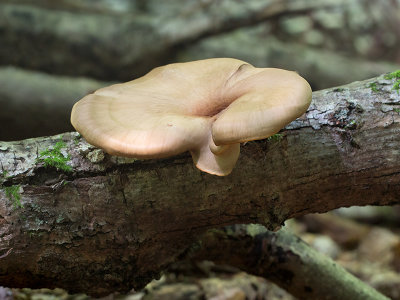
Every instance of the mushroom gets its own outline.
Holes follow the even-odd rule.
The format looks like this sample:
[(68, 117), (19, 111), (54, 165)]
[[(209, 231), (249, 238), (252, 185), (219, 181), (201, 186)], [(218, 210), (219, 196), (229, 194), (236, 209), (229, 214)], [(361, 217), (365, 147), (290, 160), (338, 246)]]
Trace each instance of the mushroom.
[(71, 121), (76, 130), (91, 144), (101, 148), (113, 155), (146, 159), (172, 156), (189, 150), (196, 167), (205, 172), (221, 176), (228, 175), (234, 167), (240, 153), (240, 143), (253, 140), (264, 139), (276, 133), (287, 124), (302, 115), (307, 109), (311, 100), (311, 89), (307, 81), (294, 72), (272, 68), (256, 68), (244, 61), (228, 58), (216, 58), (183, 63), (172, 64), (156, 68), (144, 76), (132, 81), (103, 88), (85, 97), (75, 104), (72, 110)]

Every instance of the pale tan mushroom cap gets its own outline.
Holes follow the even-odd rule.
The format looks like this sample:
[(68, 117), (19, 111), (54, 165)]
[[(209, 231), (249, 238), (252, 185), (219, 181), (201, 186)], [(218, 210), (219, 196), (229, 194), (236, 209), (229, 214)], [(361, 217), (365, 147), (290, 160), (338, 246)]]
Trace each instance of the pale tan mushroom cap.
[(243, 75), (237, 73), (234, 75), (238, 77), (226, 92), (227, 97), (235, 99), (217, 118), (212, 127), (212, 134), (215, 144), (220, 145), (244, 142), (254, 140), (264, 139), (276, 133), (286, 125), (306, 112), (311, 102), (311, 89), (307, 81), (300, 77), (297, 73), (280, 69), (266, 68), (264, 69), (256, 68), (246, 65), (247, 72), (242, 70)]
[(255, 68), (240, 60), (225, 58), (204, 60), (187, 63), (173, 64), (157, 68), (140, 78), (126, 83), (113, 85), (96, 91), (76, 103), (72, 110), (71, 121), (76, 130), (90, 143), (114, 155), (142, 158), (157, 158), (170, 156), (190, 150), (197, 168), (212, 174), (221, 175), (228, 175), (233, 168), (239, 155), (240, 142), (268, 137), (305, 112), (311, 100), (311, 90), (307, 82), (295, 73), (277, 69), (263, 69)]

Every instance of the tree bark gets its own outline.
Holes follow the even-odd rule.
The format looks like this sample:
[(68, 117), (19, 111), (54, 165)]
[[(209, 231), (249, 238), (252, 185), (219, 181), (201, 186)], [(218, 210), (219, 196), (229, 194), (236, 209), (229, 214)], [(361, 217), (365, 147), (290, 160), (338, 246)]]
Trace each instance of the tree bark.
[(254, 0), (243, 2), (226, 0), (220, 1), (180, 1), (168, 2), (152, 1), (126, 11), (117, 12), (85, 9), (78, 5), (75, 10), (73, 1), (64, 1), (57, 5), (48, 1), (41, 1), (37, 4), (30, 1), (17, 2), (9, 0), (0, 5), (0, 64), (13, 65), (58, 74), (87, 76), (104, 80), (131, 80), (144, 74), (156, 66), (163, 65), (175, 57), (176, 48), (204, 37), (217, 34), (245, 26), (250, 26), (278, 16), (282, 14), (300, 14), (320, 8), (340, 5), (339, 1), (321, 0), (312, 2), (300, 0), (291, 1), (263, 0)]
[(216, 57), (233, 57), (247, 61), (258, 67), (274, 67), (295, 70), (301, 74), (310, 83), (313, 88), (322, 89), (352, 82), (356, 80), (364, 80), (395, 69), (399, 69), (400, 65), (395, 63), (376, 60), (369, 60), (355, 56), (347, 56), (334, 51), (327, 50), (322, 48), (312, 47), (293, 42), (283, 42), (272, 35), (265, 36), (265, 31), (262, 24), (257, 27), (245, 28), (232, 32), (217, 36), (212, 36), (201, 40), (187, 47), (178, 58), (185, 61)]
[(70, 123), (70, 112), (74, 103), (86, 95), (100, 88), (110, 84), (85, 78), (75, 78), (63, 76), (52, 76), (48, 74), (19, 69), (11, 67), (0, 68), (0, 119), (4, 126), (0, 126), (0, 140), (18, 140), (28, 138), (49, 135), (53, 135), (62, 132), (74, 130)]
[[(392, 88), (394, 82), (380, 77), (332, 89), (314, 92), (312, 104), (306, 114), (286, 127), (281, 133), (281, 138), (250, 142), (242, 147), (241, 156), (232, 174), (225, 177), (218, 177), (203, 173), (196, 169), (187, 153), (163, 160), (146, 160), (126, 159), (110, 156), (89, 145), (75, 133), (68, 133), (58, 136), (0, 143), (0, 167), (3, 173), (0, 195), (0, 281), (4, 286), (62, 287), (74, 292), (82, 291), (96, 295), (142, 287), (184, 251), (198, 235), (211, 228), (240, 223), (259, 223), (272, 230), (279, 228), (286, 219), (315, 212), (325, 212), (338, 207), (357, 205), (388, 205), (400, 203), (400, 114), (400, 96)], [(58, 143), (59, 154), (54, 154), (53, 163), (60, 168), (47, 167), (38, 158), (45, 149), (51, 150), (62, 136), (65, 146)], [(69, 172), (59, 155), (69, 156), (67, 164), (73, 169)], [(376, 92), (369, 87), (371, 83), (375, 83)]]
[[(40, 72), (10, 67), (0, 67), (0, 121), (8, 126), (0, 126), (0, 140), (10, 141), (42, 136), (46, 136), (73, 130), (70, 124), (70, 112), (74, 103), (87, 94), (102, 87), (112, 84), (112, 82), (104, 82), (86, 78), (52, 75)], [(268, 38), (270, 52), (266, 49), (261, 52), (253, 51), (250, 57), (247, 49), (243, 54), (241, 44), (250, 45), (249, 49), (262, 49), (261, 43), (254, 44), (254, 40), (261, 40), (247, 37), (252, 34), (242, 30), (240, 35), (229, 34), (224, 37), (207, 39), (201, 43), (197, 43), (185, 51), (189, 56), (184, 58), (200, 59), (206, 57), (218, 57), (223, 56), (234, 57), (253, 62), (257, 66), (272, 66), (302, 70), (302, 76), (308, 80), (313, 87), (328, 83), (349, 82), (361, 76), (371, 77), (378, 72), (383, 73), (387, 70), (391, 70), (395, 66), (384, 63), (366, 62), (352, 58), (346, 59), (337, 55), (323, 51), (311, 50), (297, 45), (286, 45), (273, 38)], [(307, 66), (311, 62), (306, 59), (288, 59), (288, 57), (311, 57), (305, 53), (317, 58), (311, 71)]]

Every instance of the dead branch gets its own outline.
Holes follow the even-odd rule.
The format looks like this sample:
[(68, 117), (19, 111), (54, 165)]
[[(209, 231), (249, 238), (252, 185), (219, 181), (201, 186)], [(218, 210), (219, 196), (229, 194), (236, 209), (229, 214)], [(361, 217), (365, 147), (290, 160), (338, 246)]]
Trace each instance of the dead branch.
[(142, 75), (157, 66), (163, 65), (174, 57), (177, 48), (207, 36), (219, 34), (245, 26), (250, 26), (278, 16), (282, 14), (300, 14), (320, 8), (341, 5), (346, 1), (321, 0), (312, 2), (301, 0), (284, 1), (270, 0), (266, 1), (254, 0), (243, 2), (226, 0), (197, 2), (199, 1), (159, 2), (144, 4), (144, 8), (133, 8), (126, 11), (115, 12), (96, 8), (94, 4), (90, 2), (91, 9), (84, 5), (65, 1), (56, 4), (50, 1), (27, 1), (19, 2), (8, 0), (0, 6), (0, 37), (2, 44), (0, 51), (0, 64), (13, 65), (57, 74), (86, 76), (106, 80), (119, 80), (126, 81)]
[[(180, 254), (205, 230), (226, 225), (245, 223), (259, 223), (271, 230), (277, 229), (286, 219), (314, 212), (325, 212), (338, 207), (357, 205), (388, 205), (400, 203), (400, 141), (398, 137), (400, 129), (400, 96), (392, 88), (394, 81), (380, 77), (332, 89), (314, 92), (312, 104), (306, 115), (289, 125), (274, 139), (251, 142), (243, 146), (239, 162), (231, 175), (222, 178), (202, 173), (194, 167), (188, 154), (161, 160), (140, 160), (112, 157), (89, 145), (74, 132), (58, 136), (0, 143), (0, 167), (3, 173), (0, 195), (0, 281), (4, 286), (63, 287), (73, 292), (82, 291), (96, 295), (142, 287)], [(45, 167), (42, 151), (46, 150), (54, 167)], [(62, 136), (63, 143), (57, 144), (58, 153), (53, 149)], [(375, 83), (373, 92), (370, 83)]]
[(211, 230), (202, 236), (197, 250), (192, 253), (191, 258), (197, 260), (207, 259), (220, 264), (231, 264), (249, 273), (269, 279), (292, 294), (298, 299), (333, 300), (349, 299), (360, 300), (366, 300), (389, 299), (367, 284), (356, 278), (329, 258), (312, 248), (296, 236), (284, 229), (275, 232), (267, 231), (264, 227), (257, 225), (235, 225), (216, 230)]

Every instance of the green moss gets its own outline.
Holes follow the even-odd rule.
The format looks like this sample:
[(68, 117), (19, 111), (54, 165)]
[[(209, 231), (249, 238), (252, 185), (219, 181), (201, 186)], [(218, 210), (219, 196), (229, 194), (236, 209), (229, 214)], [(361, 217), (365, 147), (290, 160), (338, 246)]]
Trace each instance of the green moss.
[(348, 124), (346, 124), (345, 128), (348, 129), (356, 129), (358, 124), (357, 123), (355, 120), (351, 120)]
[(384, 78), (387, 79), (399, 79), (400, 77), (400, 70), (396, 70), (398, 71), (395, 71), (391, 73), (385, 75)]
[(37, 160), (38, 163), (44, 163), (45, 168), (46, 167), (52, 167), (57, 169), (58, 170), (62, 170), (66, 172), (70, 172), (72, 171), (72, 167), (66, 164), (70, 159), (69, 155), (65, 156), (61, 153), (61, 149), (66, 147), (66, 144), (61, 140), (54, 145), (53, 149), (47, 149), (39, 153), (39, 156)]
[(398, 95), (399, 93), (400, 95), (400, 79), (398, 80), (394, 83), (394, 84), (392, 88), (392, 90), (396, 90)]
[(400, 70), (398, 70), (396, 71), (385, 75), (384, 78), (390, 80), (394, 79), (396, 80), (394, 84), (393, 85), (392, 90), (398, 91), (397, 92), (397, 94), (400, 94)]
[(9, 171), (5, 170), (0, 174), (0, 185), (1, 185), (9, 178), (8, 176), (8, 172)]
[(379, 91), (377, 85), (377, 84), (378, 83), (374, 82), (369, 84), (369, 88), (372, 90), (370, 91), (377, 92)]
[(277, 133), (267, 138), (268, 141), (281, 141), (283, 138), (283, 134)]
[(77, 145), (82, 137), (79, 133), (74, 137), (74, 141), (75, 145)]
[(392, 110), (400, 114), (400, 108), (395, 108)]
[(6, 197), (12, 202), (13, 206), (14, 209), (21, 208), (23, 208), (23, 204), (21, 202), (21, 196), (19, 192), (20, 188), (20, 185), (15, 185), (11, 186), (7, 186), (3, 187), (5, 191)]

